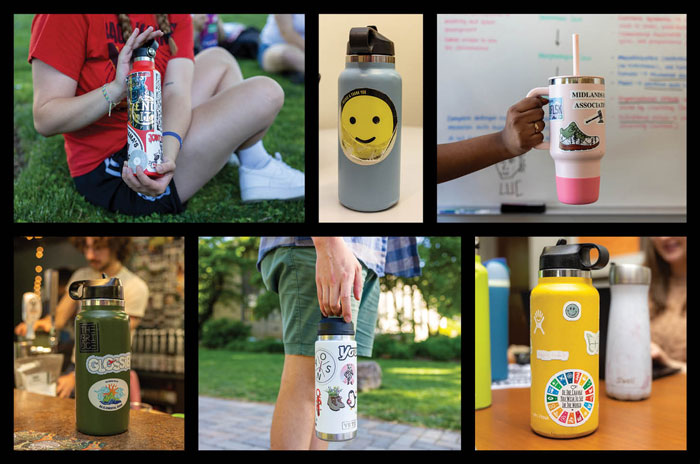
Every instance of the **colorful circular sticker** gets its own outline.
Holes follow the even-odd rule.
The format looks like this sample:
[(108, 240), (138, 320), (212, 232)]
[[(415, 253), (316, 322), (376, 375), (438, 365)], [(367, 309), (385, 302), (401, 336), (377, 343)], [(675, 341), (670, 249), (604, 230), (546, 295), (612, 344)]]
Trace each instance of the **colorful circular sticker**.
[(92, 405), (97, 408), (104, 411), (114, 411), (119, 409), (128, 404), (129, 392), (129, 386), (124, 380), (117, 378), (101, 380), (94, 383), (90, 388), (88, 394), (89, 399)]
[(585, 423), (591, 415), (595, 401), (595, 384), (593, 378), (588, 372), (577, 369), (566, 369), (555, 374), (549, 379), (544, 395), (546, 409), (551, 419), (561, 426), (576, 427)]

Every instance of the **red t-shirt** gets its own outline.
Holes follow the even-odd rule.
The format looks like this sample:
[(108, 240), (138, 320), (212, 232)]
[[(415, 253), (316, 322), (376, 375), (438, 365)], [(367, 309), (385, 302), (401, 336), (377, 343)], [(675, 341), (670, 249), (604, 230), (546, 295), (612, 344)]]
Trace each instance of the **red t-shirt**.
[[(76, 96), (82, 95), (115, 80), (117, 57), (125, 42), (116, 14), (39, 14), (33, 19), (28, 62), (36, 58), (56, 69), (77, 82)], [(111, 110), (111, 117), (106, 115), (87, 127), (64, 135), (67, 158), (71, 176), (76, 177), (90, 172), (104, 160), (125, 146), (127, 138), (127, 110), (126, 99)], [(172, 32), (178, 50), (176, 56), (171, 56), (170, 48), (164, 37), (160, 38), (155, 63), (159, 72), (164, 76), (168, 61), (175, 57), (193, 59), (193, 29), (190, 14), (174, 14), (168, 16)], [(141, 32), (151, 25), (158, 30), (155, 14), (136, 14), (130, 15), (132, 30), (138, 27)], [(105, 109), (109, 105), (105, 99)]]

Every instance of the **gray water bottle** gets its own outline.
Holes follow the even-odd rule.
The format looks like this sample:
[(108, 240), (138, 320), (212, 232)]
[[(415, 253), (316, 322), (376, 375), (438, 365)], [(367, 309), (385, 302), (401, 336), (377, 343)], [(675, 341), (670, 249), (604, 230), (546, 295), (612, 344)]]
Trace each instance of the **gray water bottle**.
[(339, 202), (352, 210), (368, 212), (385, 210), (399, 201), (400, 179), (401, 100), (402, 88), (401, 77), (395, 69), (394, 43), (378, 32), (376, 26), (352, 28), (349, 35), (345, 70), (339, 75), (339, 154), (338, 165), (339, 173), (338, 186)]

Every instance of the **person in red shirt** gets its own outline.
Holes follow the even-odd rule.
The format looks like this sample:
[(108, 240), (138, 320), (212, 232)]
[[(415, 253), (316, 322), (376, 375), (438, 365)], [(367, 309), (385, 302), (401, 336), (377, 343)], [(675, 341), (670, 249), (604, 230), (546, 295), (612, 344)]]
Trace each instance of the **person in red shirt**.
[[(260, 141), (282, 107), (285, 95), (275, 80), (259, 75), (244, 80), (234, 57), (222, 48), (211, 48), (194, 57), (191, 15), (163, 15), (57, 14), (34, 16), (28, 62), (32, 64), (34, 93), (33, 112), (35, 129), (44, 136), (63, 134), (70, 173), (79, 192), (91, 202), (110, 210), (135, 215), (181, 212), (183, 204), (219, 171), (234, 152), (260, 145)], [(139, 167), (135, 173), (127, 166), (126, 131), (127, 119), (126, 82), (133, 50), (152, 39), (159, 41), (155, 67), (162, 74), (163, 131), (176, 134), (163, 137), (164, 161), (158, 170), (162, 178), (148, 178)], [(280, 159), (274, 159), (274, 167), (283, 171)]]

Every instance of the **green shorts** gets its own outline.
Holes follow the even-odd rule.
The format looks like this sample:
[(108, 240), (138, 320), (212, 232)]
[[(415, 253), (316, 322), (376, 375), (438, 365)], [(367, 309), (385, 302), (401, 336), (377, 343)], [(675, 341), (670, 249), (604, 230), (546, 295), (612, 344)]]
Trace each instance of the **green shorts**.
[[(315, 278), (316, 252), (314, 247), (279, 247), (266, 254), (261, 263), (262, 277), (267, 289), (279, 295), (283, 326), (283, 341), (285, 348), (285, 354), (295, 355), (314, 356), (314, 348), (317, 337), (318, 325), (321, 315), (317, 294)], [(379, 297), (379, 277), (362, 263), (363, 288), (360, 302), (351, 297), (352, 319), (355, 328), (358, 356), (371, 357), (377, 316)]]

